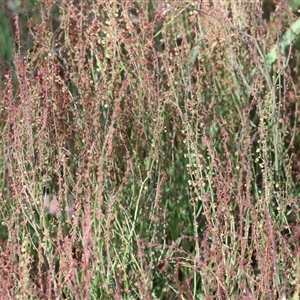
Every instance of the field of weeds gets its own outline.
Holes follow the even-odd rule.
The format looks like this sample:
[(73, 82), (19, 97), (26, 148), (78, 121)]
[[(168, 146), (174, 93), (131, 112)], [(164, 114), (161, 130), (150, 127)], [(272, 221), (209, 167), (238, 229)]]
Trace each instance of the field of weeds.
[(299, 183), (300, 157), (299, 104), (300, 27), (296, 1), (182, 1), (157, 0), (6, 1), (0, 3), (0, 177), (0, 299), (300, 299), (300, 241)]

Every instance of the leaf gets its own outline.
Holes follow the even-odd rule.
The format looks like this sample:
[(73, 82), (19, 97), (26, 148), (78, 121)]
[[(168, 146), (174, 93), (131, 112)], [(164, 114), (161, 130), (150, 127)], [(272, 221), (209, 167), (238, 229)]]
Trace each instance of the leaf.
[(296, 20), (291, 26), (283, 35), (282, 39), (279, 44), (274, 45), (271, 50), (267, 53), (267, 65), (269, 70), (278, 58), (280, 54), (286, 56), (286, 51), (288, 48), (300, 33), (300, 19)]
[(1, 58), (5, 58), (6, 54), (6, 45), (4, 33), (1, 24), (0, 26), (0, 56)]
[(10, 63), (12, 59), (12, 50), (13, 46), (8, 19), (7, 19), (4, 14), (0, 9), (0, 56), (6, 60)]

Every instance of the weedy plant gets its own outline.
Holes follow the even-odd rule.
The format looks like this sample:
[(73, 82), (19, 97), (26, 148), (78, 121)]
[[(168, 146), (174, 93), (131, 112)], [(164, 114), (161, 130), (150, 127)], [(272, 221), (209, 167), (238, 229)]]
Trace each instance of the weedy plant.
[[(297, 70), (299, 55), (297, 51), (297, 33), (290, 35), (294, 44), (280, 38), (297, 18), (285, 1), (279, 1), (269, 20), (262, 20), (262, 4), (258, 1), (103, 1), (36, 1), (25, 26), (18, 18), (14, 18), (14, 69), (5, 73), (0, 91), (2, 112), (0, 149), (1, 193), (1, 298), (30, 299), (299, 299), (299, 189), (297, 173), (298, 129)], [(26, 44), (22, 38), (27, 27)]]

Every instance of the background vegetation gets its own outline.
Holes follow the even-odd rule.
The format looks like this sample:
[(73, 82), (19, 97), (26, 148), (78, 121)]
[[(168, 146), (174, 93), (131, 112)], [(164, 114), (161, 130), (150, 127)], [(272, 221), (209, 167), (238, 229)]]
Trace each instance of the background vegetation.
[(300, 48), (297, 3), (293, 1), (152, 1), (87, 0), (83, 1), (30, 1), (1, 1), (0, 22), (1, 87), (0, 92), (1, 133), (0, 142), (0, 220), (1, 251), (0, 256), (0, 299), (300, 299), (299, 207), (299, 165), (300, 147), (298, 97)]

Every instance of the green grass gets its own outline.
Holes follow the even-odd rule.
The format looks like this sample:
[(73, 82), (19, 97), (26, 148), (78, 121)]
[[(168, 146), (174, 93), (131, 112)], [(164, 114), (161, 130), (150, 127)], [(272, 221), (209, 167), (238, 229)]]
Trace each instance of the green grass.
[[(299, 55), (296, 44), (290, 57), (276, 57), (271, 66), (267, 59), (273, 46), (280, 44), (278, 24), (294, 24), (296, 17), (287, 5), (285, 10), (273, 12), (270, 22), (261, 20), (261, 7), (255, 3), (198, 4), (193, 1), (152, 1), (150, 5), (143, 1), (99, 1), (72, 2), (68, 1), (40, 3), (32, 1), (27, 20), (21, 16), (13, 31), (15, 42), (14, 47), (13, 70), (3, 70), (0, 93), (1, 122), (0, 155), (1, 192), (0, 212), (1, 264), (1, 298), (26, 299), (208, 299), (299, 299), (299, 229), (299, 193), (297, 157), (299, 146), (297, 91), (299, 83), (297, 73)], [(45, 195), (57, 196), (58, 204), (56, 211), (44, 204)], [(66, 211), (72, 196), (74, 213), (69, 220)]]

